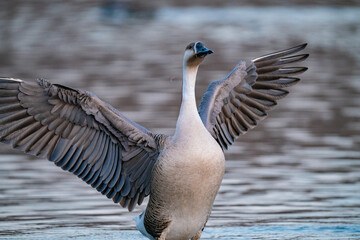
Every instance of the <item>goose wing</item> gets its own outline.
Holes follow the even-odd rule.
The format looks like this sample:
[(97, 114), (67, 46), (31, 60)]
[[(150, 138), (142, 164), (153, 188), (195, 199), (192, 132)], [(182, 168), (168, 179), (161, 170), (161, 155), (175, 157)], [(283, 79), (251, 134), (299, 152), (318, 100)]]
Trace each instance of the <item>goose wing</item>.
[(29, 154), (47, 158), (63, 169), (73, 173), (103, 194), (131, 210), (135, 207), (136, 203), (140, 205), (150, 191), (150, 180), (152, 169), (159, 153), (162, 143), (166, 136), (153, 134), (144, 128), (127, 118), (111, 106), (89, 92), (79, 90), (56, 84), (52, 84), (45, 80), (29, 81), (7, 78), (0, 78), (0, 141), (9, 144), (14, 148)]
[(221, 146), (223, 149), (227, 149), (239, 135), (244, 134), (249, 130), (255, 127), (262, 120), (266, 117), (268, 112), (276, 106), (278, 100), (286, 96), (289, 92), (283, 88), (295, 85), (300, 79), (292, 76), (300, 74), (308, 69), (304, 67), (287, 67), (291, 64), (305, 60), (309, 54), (292, 55), (306, 48), (307, 43), (292, 48), (273, 53), (260, 57), (248, 62), (241, 61), (230, 74), (223, 79), (210, 83), (210, 84), (202, 99), (199, 110), (200, 117), (208, 130)]

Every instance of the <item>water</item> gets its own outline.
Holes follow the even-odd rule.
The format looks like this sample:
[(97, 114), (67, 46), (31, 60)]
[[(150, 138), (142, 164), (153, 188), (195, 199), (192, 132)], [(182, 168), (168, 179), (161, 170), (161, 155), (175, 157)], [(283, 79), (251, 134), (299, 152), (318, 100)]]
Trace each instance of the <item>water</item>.
[[(0, 13), (0, 75), (25, 78), (46, 77), (52, 81), (91, 91), (116, 107), (129, 117), (155, 132), (173, 134), (180, 102), (182, 51), (189, 41), (202, 40), (215, 51), (200, 68), (197, 89), (199, 99), (210, 81), (223, 77), (242, 59), (251, 59), (266, 53), (304, 42), (310, 43), (306, 50), (311, 56), (305, 64), (310, 69), (302, 77), (301, 81), (260, 126), (240, 138), (227, 154), (227, 171), (203, 236), (204, 239), (360, 239), (360, 34), (360, 8), (300, 7), (188, 8), (162, 8), (141, 19), (104, 16), (97, 6), (74, 7), (64, 4), (37, 6), (23, 4)], [(135, 229), (132, 218), (144, 210), (145, 204), (130, 213), (104, 197), (75, 177), (57, 168), (47, 161), (26, 156), (0, 145), (0, 239), (144, 239)]]

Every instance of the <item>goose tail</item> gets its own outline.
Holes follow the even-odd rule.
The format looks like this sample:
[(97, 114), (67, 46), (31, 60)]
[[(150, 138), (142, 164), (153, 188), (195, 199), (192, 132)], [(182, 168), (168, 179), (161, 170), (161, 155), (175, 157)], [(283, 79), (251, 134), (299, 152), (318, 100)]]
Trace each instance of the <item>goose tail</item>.
[(145, 226), (144, 227), (144, 222), (145, 210), (141, 215), (137, 216), (133, 219), (136, 223), (136, 227), (138, 231), (140, 231), (143, 235), (151, 240), (155, 240), (154, 237), (153, 237), (147, 232)]

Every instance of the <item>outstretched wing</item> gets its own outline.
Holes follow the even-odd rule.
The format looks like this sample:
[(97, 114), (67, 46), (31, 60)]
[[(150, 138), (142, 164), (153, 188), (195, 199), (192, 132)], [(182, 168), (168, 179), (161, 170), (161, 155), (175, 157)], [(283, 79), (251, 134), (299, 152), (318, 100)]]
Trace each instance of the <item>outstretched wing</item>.
[(299, 62), (305, 60), (309, 54), (291, 55), (304, 49), (307, 44), (303, 44), (298, 46), (263, 56), (248, 62), (240, 62), (230, 74), (223, 79), (211, 83), (208, 88), (202, 99), (199, 110), (200, 117), (208, 130), (221, 146), (223, 149), (227, 149), (239, 135), (244, 134), (249, 130), (257, 126), (258, 122), (262, 120), (267, 116), (267, 112), (277, 105), (277, 101), (287, 95), (288, 91), (282, 88), (292, 86), (301, 80), (292, 76), (302, 73), (308, 69), (304, 67), (288, 67), (288, 64)]
[(161, 147), (158, 140), (167, 137), (160, 135), (154, 135), (146, 129), (128, 119), (118, 111), (89, 92), (74, 89), (56, 84), (52, 84), (42, 79), (33, 82), (7, 78), (0, 78), (0, 141), (31, 155), (47, 158), (63, 169), (73, 173), (103, 194), (131, 210), (135, 207), (136, 203), (141, 204), (144, 198), (150, 191), (150, 180), (152, 169), (159, 153)]

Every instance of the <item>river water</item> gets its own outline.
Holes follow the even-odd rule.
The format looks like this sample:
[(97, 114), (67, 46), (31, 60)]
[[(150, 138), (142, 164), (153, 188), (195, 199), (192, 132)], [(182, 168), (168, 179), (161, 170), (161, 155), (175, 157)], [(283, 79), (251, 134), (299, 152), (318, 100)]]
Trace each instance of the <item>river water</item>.
[[(213, 211), (203, 235), (203, 239), (360, 239), (360, 8), (300, 7), (189, 8), (161, 8), (140, 17), (119, 8), (110, 14), (107, 9), (95, 6), (73, 7), (64, 3), (55, 5), (33, 6), (29, 4), (15, 7), (8, 11), (0, 10), (0, 75), (24, 78), (46, 77), (51, 81), (91, 91), (117, 108), (129, 117), (154, 132), (173, 134), (181, 96), (181, 65), (183, 49), (191, 41), (200, 40), (215, 51), (200, 67), (198, 79), (197, 94), (199, 99), (210, 81), (224, 77), (241, 59), (251, 59), (270, 52), (305, 42), (310, 43), (305, 51), (311, 55), (303, 65), (310, 67), (299, 83), (260, 126), (240, 138), (226, 155), (227, 165), (226, 174), (214, 205)], [(57, 168), (47, 160), (25, 156), (1, 144), (0, 149), (0, 239), (144, 239), (135, 229), (132, 218), (144, 211), (145, 203), (130, 213), (113, 203), (72, 175)]]

